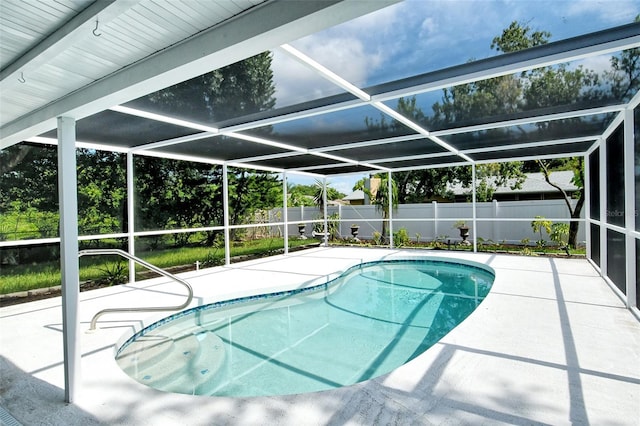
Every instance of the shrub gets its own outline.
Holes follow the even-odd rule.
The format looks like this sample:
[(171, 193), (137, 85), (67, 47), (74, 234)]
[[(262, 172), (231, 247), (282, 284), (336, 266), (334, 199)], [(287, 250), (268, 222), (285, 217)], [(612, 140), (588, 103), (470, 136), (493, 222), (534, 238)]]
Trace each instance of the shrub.
[(401, 247), (409, 244), (410, 240), (408, 233), (406, 229), (407, 228), (401, 228), (396, 232), (394, 233), (393, 242), (394, 240), (394, 245), (397, 247)]

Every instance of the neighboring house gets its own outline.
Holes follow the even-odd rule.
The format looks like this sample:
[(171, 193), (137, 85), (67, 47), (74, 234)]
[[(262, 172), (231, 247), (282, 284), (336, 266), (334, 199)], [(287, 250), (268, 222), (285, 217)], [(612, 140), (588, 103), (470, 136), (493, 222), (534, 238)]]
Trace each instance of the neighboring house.
[[(551, 199), (561, 199), (562, 197), (558, 190), (546, 182), (542, 173), (527, 173), (526, 178), (519, 189), (512, 190), (509, 185), (498, 187), (493, 195), (493, 199), (500, 201), (548, 200)], [(570, 196), (579, 189), (571, 182), (574, 175), (573, 171), (555, 171), (550, 173), (550, 181), (559, 186)], [(455, 195), (455, 201), (460, 202), (469, 201), (471, 194), (470, 188), (462, 188), (459, 184), (450, 188)]]
[[(369, 205), (371, 204), (369, 196), (362, 190), (356, 190), (342, 199), (344, 204), (353, 205)], [(365, 187), (368, 188), (371, 194), (375, 195), (382, 179), (376, 178), (369, 178), (365, 180)]]
[[(513, 190), (508, 186), (498, 187), (493, 196), (494, 200), (501, 201), (538, 200), (558, 199), (562, 198), (561, 194), (553, 187), (546, 182), (542, 173), (528, 173), (520, 189)], [(571, 182), (573, 175), (573, 171), (555, 171), (551, 173), (550, 179), (553, 183), (558, 185), (570, 196), (579, 189)], [(470, 197), (471, 192), (470, 188), (465, 188), (460, 185), (451, 185), (449, 189), (455, 196), (455, 200), (447, 199), (440, 199), (433, 200), (440, 202), (466, 202)], [(370, 203), (364, 192), (360, 190), (353, 192), (346, 197), (342, 199), (345, 203), (352, 205), (366, 205)]]
[(342, 199), (342, 200), (345, 204), (352, 205), (364, 205), (367, 198), (365, 193), (361, 190), (356, 190)]

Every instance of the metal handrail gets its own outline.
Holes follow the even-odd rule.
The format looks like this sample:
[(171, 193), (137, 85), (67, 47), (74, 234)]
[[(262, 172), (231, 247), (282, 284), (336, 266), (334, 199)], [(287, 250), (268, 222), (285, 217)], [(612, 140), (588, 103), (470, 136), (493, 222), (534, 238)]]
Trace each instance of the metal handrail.
[(99, 317), (106, 313), (121, 312), (141, 312), (145, 311), (150, 312), (176, 310), (180, 310), (186, 308), (191, 302), (193, 298), (193, 290), (190, 284), (186, 281), (179, 278), (174, 275), (139, 258), (134, 256), (123, 250), (117, 249), (88, 249), (79, 251), (79, 257), (90, 255), (118, 255), (133, 261), (150, 270), (173, 280), (185, 286), (188, 291), (188, 296), (186, 301), (182, 304), (177, 306), (161, 307), (122, 308), (107, 308), (102, 310), (95, 314), (91, 321), (90, 330), (95, 330), (97, 321)]

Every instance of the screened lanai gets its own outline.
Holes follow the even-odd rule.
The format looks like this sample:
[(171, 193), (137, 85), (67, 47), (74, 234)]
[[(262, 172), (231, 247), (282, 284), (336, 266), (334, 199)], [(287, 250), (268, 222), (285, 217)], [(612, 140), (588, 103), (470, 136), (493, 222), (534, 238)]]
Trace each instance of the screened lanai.
[[(20, 144), (41, 144), (58, 146), (63, 285), (77, 288), (77, 251), (76, 148), (121, 152), (127, 156), (128, 217), (135, 217), (133, 165), (137, 156), (156, 157), (221, 165), (225, 178), (229, 167), (280, 173), (284, 184), (295, 175), (324, 180), (348, 175), (385, 173), (393, 180), (393, 173), (439, 167), (471, 166), (500, 162), (573, 157), (584, 158), (586, 200), (583, 218), (588, 258), (637, 317), (640, 297), (638, 258), (640, 251), (640, 130), (637, 66), (628, 76), (620, 66), (618, 77), (576, 89), (580, 99), (544, 95), (534, 100), (508, 99), (504, 84), (525, 84), (525, 73), (595, 68), (605, 76), (613, 57), (637, 62), (640, 45), (640, 23), (634, 21), (639, 6), (636, 2), (610, 20), (581, 20), (579, 25), (567, 25), (547, 43), (516, 51), (478, 50), (468, 33), (446, 42), (428, 28), (443, 29), (452, 22), (434, 22), (426, 2), (320, 1), (298, 2), (264, 1), (188, 2), (112, 1), (24, 2), (2, 2), (2, 88), (0, 149)], [(270, 57), (273, 86), (266, 100), (255, 100), (262, 94), (240, 90), (229, 95), (241, 98), (215, 103), (202, 100), (213, 71), (258, 56)], [(472, 105), (466, 114), (447, 111), (444, 99), (458, 88), (486, 92), (501, 100), (504, 107), (493, 111)], [(484, 18), (486, 48), (509, 22), (528, 20), (544, 30), (546, 9), (541, 6), (535, 18), (504, 9), (501, 19)], [(460, 7), (460, 23), (474, 19), (472, 2), (434, 2), (434, 9)], [(383, 34), (403, 26), (402, 20), (413, 7), (423, 13), (421, 28), (407, 24), (404, 33)], [(128, 220), (129, 252), (135, 252), (134, 238), (144, 234)], [(69, 299), (66, 333), (73, 337), (73, 299)], [(227, 263), (229, 255), (229, 213), (218, 227), (225, 232)], [(473, 211), (467, 219), (476, 226), (475, 194)], [(550, 77), (536, 82), (551, 85), (557, 82)], [(282, 220), (286, 235), (289, 223), (286, 216)], [(624, 80), (626, 90), (612, 84)], [(228, 191), (225, 187), (225, 212), (228, 208)], [(31, 23), (33, 12), (43, 19)], [(383, 62), (380, 51), (390, 52)]]

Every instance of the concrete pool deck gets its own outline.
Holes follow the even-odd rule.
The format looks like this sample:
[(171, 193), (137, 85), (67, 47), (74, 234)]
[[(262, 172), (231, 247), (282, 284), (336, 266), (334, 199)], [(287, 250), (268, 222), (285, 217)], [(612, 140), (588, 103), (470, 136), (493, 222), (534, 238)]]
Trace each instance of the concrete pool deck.
[[(100, 319), (98, 332), (87, 333), (92, 315), (105, 307), (180, 303), (184, 289), (162, 278), (82, 293), (80, 302), (82, 374), (75, 404), (65, 404), (61, 320), (61, 301), (60, 297), (0, 308), (0, 406), (24, 425), (81, 425), (104, 424), (152, 425), (267, 424), (299, 425), (474, 424), (549, 424), (640, 425), (640, 323), (586, 260), (447, 252), (418, 252), (425, 255), (472, 260), (493, 267), (497, 278), (489, 295), (473, 314), (426, 352), (387, 375), (352, 386), (317, 393), (271, 397), (243, 398), (207, 397), (165, 393), (141, 385), (124, 374), (114, 361), (114, 345), (127, 334), (152, 320), (148, 314), (107, 314)], [(391, 255), (417, 255), (416, 251), (350, 248), (320, 248), (179, 275), (194, 285), (194, 306), (239, 296), (307, 285), (362, 261), (375, 260)]]

